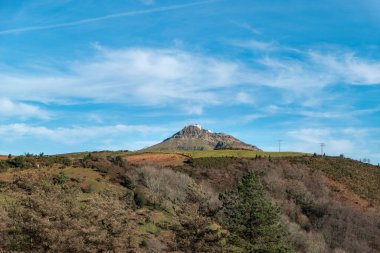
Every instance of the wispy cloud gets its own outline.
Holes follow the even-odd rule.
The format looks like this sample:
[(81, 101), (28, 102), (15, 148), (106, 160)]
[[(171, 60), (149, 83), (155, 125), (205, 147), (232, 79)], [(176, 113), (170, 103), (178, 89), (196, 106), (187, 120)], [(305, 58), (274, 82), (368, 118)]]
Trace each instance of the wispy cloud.
[[(0, 30), (0, 35), (4, 35), (18, 33), (29, 32), (43, 30), (48, 30), (52, 29), (68, 27), (80, 25), (102, 21), (112, 19), (125, 17), (132, 16), (146, 15), (147, 14), (163, 12), (171, 11), (181, 9), (188, 8), (196, 6), (208, 4), (221, 1), (222, 0), (209, 0), (205, 1), (202, 1), (185, 4), (173, 5), (142, 10), (124, 12), (118, 13), (102, 16), (97, 17), (78, 20), (70, 22), (42, 25), (32, 26), (2, 30)], [(146, 0), (143, 2), (149, 3), (153, 1)]]
[(260, 35), (261, 33), (261, 31), (260, 30), (245, 22), (241, 22), (234, 20), (230, 20), (230, 24), (231, 23), (237, 26), (238, 27), (246, 30), (257, 35)]
[(167, 49), (132, 48), (117, 50), (99, 48), (97, 56), (85, 62), (79, 62), (71, 64), (69, 73), (60, 73), (34, 75), (20, 74), (0, 74), (0, 82), (8, 87), (3, 92), (4, 96), (19, 100), (26, 99), (30, 101), (51, 102), (69, 101), (74, 102), (78, 99), (84, 99), (97, 102), (111, 102), (140, 105), (152, 105), (182, 102), (201, 105), (206, 104), (217, 104), (223, 101), (216, 89), (224, 89), (239, 84), (242, 78), (240, 63), (233, 62), (177, 50)]
[[(349, 53), (331, 53), (304, 52), (301, 59), (293, 59), (277, 56), (263, 56), (253, 62), (241, 62), (175, 49), (137, 48), (114, 49), (106, 48), (97, 45), (95, 56), (83, 61), (68, 64), (66, 72), (52, 71), (47, 70), (31, 74), (24, 72), (0, 73), (0, 82), (8, 87), (1, 92), (3, 96), (16, 101), (24, 100), (48, 103), (75, 103), (79, 101), (108, 102), (138, 105), (171, 105), (180, 103), (184, 105), (197, 105), (197, 110), (184, 110), (191, 114), (201, 114), (205, 106), (220, 105), (224, 103), (233, 104), (244, 104), (257, 105), (270, 102), (274, 99), (267, 95), (266, 100), (261, 99), (251, 88), (264, 89), (266, 94), (272, 89), (281, 90), (280, 96), (276, 97), (278, 104), (295, 104), (308, 107), (320, 104), (322, 100), (328, 99), (323, 92), (324, 88), (335, 84), (358, 85), (376, 85), (380, 80), (378, 72), (380, 62), (358, 57), (348, 57)], [(306, 111), (301, 109), (303, 116), (334, 117), (333, 113), (315, 112)]]
[(242, 122), (247, 123), (260, 119), (265, 118), (271, 115), (266, 114), (255, 113), (253, 113), (255, 114), (251, 114), (243, 116), (241, 119)]
[(378, 140), (372, 139), (369, 137), (380, 133), (380, 129), (376, 128), (302, 128), (289, 131), (287, 136), (293, 139), (293, 144), (287, 147), (293, 150), (321, 153), (319, 146), (321, 142), (326, 144), (324, 151), (329, 155), (336, 155), (343, 154), (353, 158), (359, 159), (364, 157), (368, 157), (370, 154), (374, 154), (372, 147), (376, 147), (380, 144)]
[(164, 128), (155, 126), (137, 125), (127, 125), (121, 124), (105, 126), (89, 126), (85, 127), (77, 126), (66, 128), (51, 128), (43, 126), (34, 126), (26, 124), (9, 124), (5, 125), (0, 125), (0, 135), (3, 140), (10, 142), (15, 142), (19, 139), (29, 137), (38, 140), (48, 140), (67, 145), (72, 145), (80, 143), (84, 143), (89, 141), (103, 143), (104, 139), (110, 138), (114, 139), (115, 137), (124, 134), (138, 133), (141, 136), (145, 134), (158, 133), (162, 133), (168, 130)]
[(375, 60), (362, 58), (356, 56), (351, 52), (331, 52), (325, 53), (314, 51), (307, 51), (294, 58), (267, 55), (257, 60), (259, 70), (252, 73), (252, 80), (259, 84), (293, 90), (298, 93), (310, 94), (310, 89), (318, 90), (329, 86), (338, 84), (343, 85), (380, 85), (380, 75), (378, 69), (380, 69), (380, 62)]
[(339, 54), (335, 54), (331, 53), (323, 54), (316, 52), (311, 51), (308, 55), (310, 58), (311, 62), (318, 63), (321, 72), (323, 71), (327, 73), (332, 76), (334, 75), (337, 80), (343, 82), (352, 84), (363, 85), (380, 85), (380, 62), (375, 60), (366, 60), (359, 57), (353, 52), (348, 52)]
[(236, 98), (235, 99), (237, 103), (246, 104), (251, 104), (251, 105), (255, 104), (255, 99), (247, 92), (241, 91), (236, 94)]
[(11, 100), (3, 97), (4, 98), (0, 98), (0, 115), (3, 119), (6, 118), (11, 118), (17, 117), (23, 119), (33, 118), (48, 119), (50, 115), (51, 114), (47, 112), (36, 106), (25, 103), (17, 102)]
[[(371, 59), (361, 58), (348, 51), (322, 52), (315, 50), (299, 51), (297, 57), (292, 58), (270, 53), (257, 56), (251, 61), (239, 62), (177, 49), (135, 48), (111, 49), (95, 44), (96, 52), (95, 56), (83, 61), (73, 63), (68, 65), (69, 72), (47, 71), (39, 74), (15, 73), (0, 73), (0, 82), (8, 87), (2, 92), (4, 96), (16, 101), (24, 100), (49, 103), (74, 103), (81, 101), (122, 103), (137, 106), (156, 105), (171, 106), (181, 104), (174, 108), (188, 114), (200, 115), (204, 113), (207, 106), (230, 104), (246, 104), (252, 106), (266, 105), (274, 99), (268, 96), (263, 100), (249, 87), (262, 87), (267, 95), (269, 88), (281, 90), (274, 106), (292, 104), (293, 111), (282, 107), (280, 113), (314, 118), (333, 119), (349, 114), (338, 110), (319, 111), (302, 108), (321, 104), (327, 98), (323, 91), (326, 87), (337, 84), (358, 85), (375, 85), (380, 83), (380, 62)], [(262, 51), (273, 51), (272, 47), (281, 50), (282, 46), (274, 42), (255, 42), (255, 47)], [(276, 113), (259, 111), (259, 114), (273, 115)]]
[(359, 56), (353, 51), (336, 48), (333, 50), (306, 49), (302, 50), (283, 45), (275, 41), (269, 41), (250, 39), (248, 40), (234, 40), (230, 41), (230, 45), (243, 48), (256, 53), (253, 60), (257, 63), (252, 70), (251, 82), (263, 85), (289, 89), (308, 92), (310, 88), (320, 89), (330, 85), (340, 84), (355, 85), (380, 85), (380, 61), (376, 59), (363, 58)]
[(247, 48), (256, 51), (254, 50), (265, 51), (272, 51), (277, 50), (279, 49), (275, 42), (266, 42), (252, 39), (248, 41), (239, 41), (232, 43), (235, 45), (241, 47)]

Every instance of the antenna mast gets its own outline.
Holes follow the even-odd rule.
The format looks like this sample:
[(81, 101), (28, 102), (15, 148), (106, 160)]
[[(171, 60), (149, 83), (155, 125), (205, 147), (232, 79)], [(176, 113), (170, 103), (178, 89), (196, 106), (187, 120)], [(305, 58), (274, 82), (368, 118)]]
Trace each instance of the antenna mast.
[(326, 146), (325, 143), (320, 143), (321, 151), (321, 156), (323, 156), (324, 152), (324, 147)]

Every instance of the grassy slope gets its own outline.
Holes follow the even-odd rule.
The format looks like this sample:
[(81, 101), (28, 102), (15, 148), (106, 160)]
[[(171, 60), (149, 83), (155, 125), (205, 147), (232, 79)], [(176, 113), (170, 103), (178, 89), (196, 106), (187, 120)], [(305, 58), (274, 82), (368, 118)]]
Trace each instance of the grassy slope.
[(211, 157), (238, 157), (253, 158), (257, 156), (266, 157), (283, 157), (298, 156), (302, 156), (309, 155), (305, 153), (293, 152), (266, 152), (260, 151), (240, 150), (212, 150), (208, 151), (194, 151), (182, 152), (194, 158)]

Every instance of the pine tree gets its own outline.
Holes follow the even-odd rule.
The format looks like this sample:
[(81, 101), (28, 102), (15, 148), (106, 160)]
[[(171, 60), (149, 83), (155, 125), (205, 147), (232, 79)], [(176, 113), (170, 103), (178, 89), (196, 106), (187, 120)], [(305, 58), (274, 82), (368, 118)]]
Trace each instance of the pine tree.
[(221, 195), (221, 199), (223, 203), (224, 213), (223, 223), (232, 233), (231, 240), (233, 241), (248, 252), (273, 253), (293, 252), (292, 248), (288, 245), (285, 231), (280, 220), (280, 213), (278, 207), (265, 198), (265, 194), (264, 189), (257, 176), (254, 172), (250, 172), (244, 176), (236, 189), (230, 192)]

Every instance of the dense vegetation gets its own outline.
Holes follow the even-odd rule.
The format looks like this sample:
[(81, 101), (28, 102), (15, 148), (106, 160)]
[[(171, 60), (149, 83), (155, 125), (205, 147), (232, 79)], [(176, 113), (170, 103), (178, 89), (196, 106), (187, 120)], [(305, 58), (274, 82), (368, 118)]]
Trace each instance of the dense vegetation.
[(339, 253), (348, 252), (367, 253), (380, 251), (379, 187), (380, 170), (376, 167), (341, 158), (317, 157), (255, 157), (250, 158), (220, 157), (191, 158), (188, 162), (180, 166), (162, 167), (158, 164), (152, 166), (131, 164), (118, 155), (107, 152), (65, 156), (28, 155), (10, 158), (0, 163), (0, 252), (66, 252), (292, 252)]
[(248, 172), (241, 180), (236, 188), (229, 192), (220, 195), (223, 205), (223, 217), (222, 222), (231, 232), (230, 240), (232, 244), (242, 248), (247, 252), (271, 252), (275, 253), (292, 252), (291, 246), (287, 242), (286, 234), (282, 226), (279, 209), (264, 197), (264, 189), (257, 175), (253, 172)]

